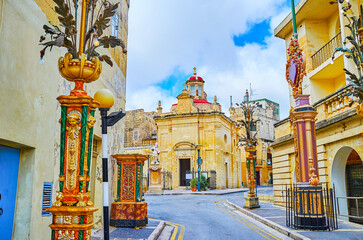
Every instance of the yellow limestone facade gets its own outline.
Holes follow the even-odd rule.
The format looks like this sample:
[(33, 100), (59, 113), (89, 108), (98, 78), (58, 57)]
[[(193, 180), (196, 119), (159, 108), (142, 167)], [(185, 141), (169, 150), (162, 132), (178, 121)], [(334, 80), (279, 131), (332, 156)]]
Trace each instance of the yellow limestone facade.
[(221, 110), (221, 106), (217, 102), (216, 96), (213, 103), (207, 102), (207, 95), (204, 91), (204, 80), (195, 73), (186, 82), (186, 87), (177, 98), (178, 102), (171, 107), (171, 111), (166, 113), (162, 113), (162, 108), (159, 102), (158, 113), (155, 119), (157, 126), (157, 137), (158, 147), (160, 151), (159, 158), (161, 168), (172, 173), (172, 189), (185, 188), (186, 183), (185, 178), (185, 170), (192, 170), (197, 171), (198, 166), (196, 161), (198, 157), (196, 145), (201, 145), (200, 152), (203, 163), (201, 166), (201, 171), (216, 171), (216, 189), (231, 188), (241, 187), (241, 160), (239, 151), (237, 148), (238, 139), (237, 134), (238, 129), (233, 121), (225, 115)]
[[(54, 3), (50, 0), (0, 0), (0, 102), (1, 106), (0, 127), (0, 145), (20, 149), (18, 176), (16, 187), (16, 200), (12, 233), (12, 239), (49, 239), (52, 231), (49, 227), (51, 216), (41, 216), (42, 206), (43, 182), (53, 182), (53, 191), (52, 202), (55, 202), (55, 194), (58, 189), (60, 126), (58, 121), (60, 117), (60, 107), (56, 98), (60, 95), (68, 94), (74, 85), (62, 78), (58, 71), (58, 58), (65, 55), (65, 50), (54, 47), (51, 52), (47, 52), (44, 59), (44, 64), (39, 64), (41, 46), (38, 46), (39, 38), (44, 32), (43, 25), (51, 22), (57, 24), (57, 16), (54, 10)], [(93, 96), (96, 91), (103, 88), (109, 88), (115, 96), (115, 105), (111, 108), (110, 112), (125, 108), (126, 70), (126, 55), (122, 54), (122, 48), (101, 51), (112, 56), (113, 68), (104, 63), (102, 73), (98, 80), (85, 86), (89, 96)], [(91, 169), (91, 200), (99, 210), (94, 213), (95, 228), (102, 226), (102, 147), (99, 110), (95, 116), (97, 120), (94, 128), (95, 138), (93, 150), (93, 157)], [(109, 155), (121, 153), (123, 149), (123, 120), (108, 129)], [(129, 1), (121, 0), (117, 13), (119, 23), (110, 27), (118, 30), (117, 35), (127, 44), (128, 28), (128, 17)], [(112, 183), (115, 161), (110, 159), (109, 166), (109, 185), (111, 191), (114, 187)], [(114, 199), (110, 192), (110, 202)]]
[[(306, 61), (306, 75), (303, 80), (302, 89), (303, 94), (310, 94), (310, 102), (317, 111), (316, 124), (316, 132), (318, 163), (318, 177), (322, 184), (328, 183), (329, 187), (335, 186), (337, 196), (341, 197), (363, 195), (354, 190), (351, 169), (357, 172), (355, 176), (363, 175), (362, 161), (363, 157), (363, 119), (359, 118), (355, 110), (355, 104), (349, 108), (350, 98), (344, 95), (351, 89), (347, 85), (346, 78), (343, 68), (353, 69), (354, 64), (340, 54), (336, 54), (334, 62), (331, 58), (335, 48), (342, 46), (342, 40), (348, 35), (348, 30), (344, 27), (345, 21), (337, 3), (331, 4), (324, 0), (301, 0), (296, 7), (296, 12), (298, 31), (298, 39), (304, 53)], [(275, 141), (272, 145), (273, 164), (274, 198), (275, 204), (282, 205), (286, 202), (283, 193), (286, 184), (293, 184), (295, 180), (295, 156), (292, 127), (289, 117), (275, 124)], [(275, 36), (285, 40), (287, 47), (292, 36), (291, 12), (277, 27), (274, 31)], [(345, 199), (339, 199), (340, 214), (347, 214), (349, 209), (353, 209)], [(353, 11), (357, 13), (357, 1), (352, 1)], [(295, 105), (293, 98), (290, 96), (291, 107)], [(358, 188), (363, 189), (363, 185)]]

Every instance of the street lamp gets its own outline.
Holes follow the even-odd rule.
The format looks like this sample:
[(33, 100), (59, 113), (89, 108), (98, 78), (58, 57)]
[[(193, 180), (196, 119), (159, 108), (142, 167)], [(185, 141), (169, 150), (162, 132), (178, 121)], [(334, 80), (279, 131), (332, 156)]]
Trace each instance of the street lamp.
[(112, 126), (122, 118), (126, 115), (122, 111), (110, 113), (107, 117), (107, 113), (114, 103), (114, 96), (110, 90), (106, 89), (101, 89), (96, 92), (94, 96), (95, 101), (100, 102), (99, 108), (101, 115), (102, 139), (102, 164), (103, 186), (103, 205), (104, 227), (104, 240), (109, 240), (109, 210), (108, 189), (108, 158), (107, 135), (107, 127)]
[(247, 166), (248, 176), (248, 186), (249, 188), (248, 195), (245, 202), (245, 208), (256, 208), (260, 207), (259, 205), (258, 198), (256, 195), (255, 187), (256, 182), (255, 177), (255, 157), (251, 154), (256, 150), (256, 146), (258, 143), (256, 136), (251, 134), (251, 126), (255, 126), (259, 119), (253, 119), (253, 115), (255, 110), (255, 106), (250, 106), (249, 101), (249, 94), (247, 89), (246, 94), (244, 98), (244, 103), (240, 104), (244, 115), (244, 119), (238, 120), (240, 126), (244, 128), (245, 132), (242, 137), (240, 137), (239, 141), (242, 142), (242, 145), (245, 146)]
[(197, 163), (198, 165), (198, 191), (201, 191), (201, 178), (200, 174), (201, 168), (200, 168), (203, 162), (201, 157), (200, 156), (200, 149), (202, 145), (198, 144), (196, 145), (195, 145), (197, 149), (198, 153)]

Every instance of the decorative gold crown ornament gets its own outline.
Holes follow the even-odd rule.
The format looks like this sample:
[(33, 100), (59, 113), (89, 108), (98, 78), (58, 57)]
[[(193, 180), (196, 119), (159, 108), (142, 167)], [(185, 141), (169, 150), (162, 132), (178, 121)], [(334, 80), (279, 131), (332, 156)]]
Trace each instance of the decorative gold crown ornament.
[(254, 152), (256, 150), (256, 146), (252, 146), (254, 145), (250, 146), (246, 146), (245, 149), (246, 152)]
[(81, 54), (81, 59), (73, 59), (72, 53), (66, 53), (64, 57), (60, 57), (58, 61), (58, 66), (60, 74), (66, 79), (71, 82), (75, 82), (75, 88), (71, 91), (71, 95), (87, 95), (83, 88), (84, 83), (89, 83), (94, 81), (98, 79), (102, 71), (102, 65), (97, 57), (93, 57), (91, 61), (86, 60), (85, 54)]

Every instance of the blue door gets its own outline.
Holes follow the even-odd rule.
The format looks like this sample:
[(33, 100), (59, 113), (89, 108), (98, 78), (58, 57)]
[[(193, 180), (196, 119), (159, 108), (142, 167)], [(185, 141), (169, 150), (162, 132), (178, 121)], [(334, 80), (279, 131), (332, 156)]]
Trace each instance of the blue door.
[(5, 240), (11, 240), (13, 225), (14, 214), (16, 198), (17, 190), (17, 185), (19, 162), (20, 154), (20, 150), (15, 148), (8, 147), (0, 145), (0, 239)]

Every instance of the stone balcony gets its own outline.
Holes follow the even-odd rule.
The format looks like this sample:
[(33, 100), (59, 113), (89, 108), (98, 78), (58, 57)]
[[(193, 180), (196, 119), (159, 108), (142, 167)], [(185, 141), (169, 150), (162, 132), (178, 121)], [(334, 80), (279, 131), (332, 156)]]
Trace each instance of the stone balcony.
[(351, 92), (351, 88), (350, 86), (346, 86), (320, 100), (313, 105), (314, 106), (318, 113), (317, 118), (317, 122), (330, 119), (347, 112), (351, 111), (351, 110), (356, 108), (356, 103), (351, 106), (349, 106), (349, 105), (351, 101), (350, 97), (345, 94), (347, 94)]
[[(356, 107), (357, 103), (354, 103), (351, 107), (349, 104), (351, 100), (349, 96), (345, 95), (351, 91), (351, 86), (346, 86), (329, 95), (313, 104), (313, 108), (314, 107), (318, 113), (316, 119), (316, 130), (318, 130), (325, 127), (350, 117), (356, 114)], [(293, 139), (293, 135), (291, 123), (287, 117), (275, 124), (275, 140), (273, 144), (274, 145)]]

